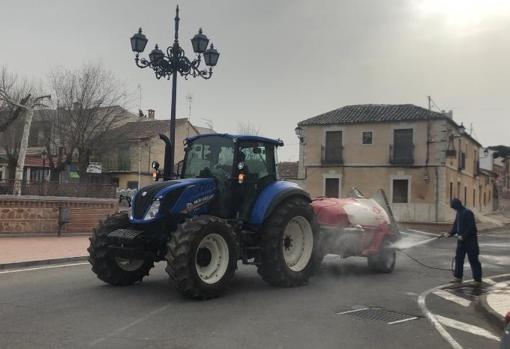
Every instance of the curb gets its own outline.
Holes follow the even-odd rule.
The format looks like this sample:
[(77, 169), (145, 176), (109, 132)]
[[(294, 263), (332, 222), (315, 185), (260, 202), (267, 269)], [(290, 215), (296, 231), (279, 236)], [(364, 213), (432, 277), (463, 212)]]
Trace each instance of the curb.
[(89, 256), (80, 256), (78, 257), (71, 257), (61, 258), (42, 260), (28, 261), (8, 263), (0, 264), (0, 270), (13, 269), (24, 268), (28, 267), (37, 266), (49, 265), (66, 263), (70, 262), (87, 261)]
[(487, 294), (477, 298), (479, 299), (475, 302), (475, 306), (478, 311), (480, 311), (489, 322), (498, 329), (503, 331), (505, 327), (505, 322), (503, 317), (498, 313), (491, 308), (487, 301)]

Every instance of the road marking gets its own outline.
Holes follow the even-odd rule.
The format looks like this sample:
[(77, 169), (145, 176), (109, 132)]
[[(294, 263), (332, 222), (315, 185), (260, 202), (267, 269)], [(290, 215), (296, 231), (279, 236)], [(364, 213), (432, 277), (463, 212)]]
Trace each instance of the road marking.
[(469, 324), (452, 319), (444, 317), (439, 315), (435, 315), (438, 321), (444, 325), (455, 329), (474, 334), (475, 335), (483, 337), (494, 340), (499, 342), (501, 340), (496, 336), (490, 332), (480, 327)]
[(70, 267), (83, 265), (87, 265), (90, 263), (88, 262), (81, 262), (79, 263), (64, 264), (56, 265), (52, 265), (37, 267), (18, 269), (8, 270), (4, 271), (0, 271), (0, 274), (5, 274), (21, 272), (32, 271), (46, 269), (52, 269), (57, 268)]
[(483, 283), (484, 282), (490, 285), (494, 285), (497, 283), (491, 279), (483, 279)]
[(444, 328), (434, 315), (430, 312), (426, 306), (426, 298), (429, 294), (442, 288), (449, 284), (444, 284), (446, 285), (441, 285), (426, 291), (421, 294), (418, 298), (418, 304), (425, 316), (432, 324), (439, 333), (443, 338), (445, 340), (449, 343), (452, 348), (457, 349), (464, 349)]
[(146, 320), (152, 316), (157, 314), (165, 310), (170, 307), (171, 303), (167, 304), (154, 310), (144, 315), (130, 323), (114, 331), (103, 337), (97, 339), (89, 343), (89, 346), (95, 346), (115, 336), (116, 336), (132, 327)]
[(460, 305), (465, 307), (469, 307), (471, 301), (470, 301), (466, 299), (455, 295), (447, 291), (443, 290), (439, 290), (432, 292), (432, 293), (442, 298)]
[[(451, 284), (443, 284), (423, 292), (418, 298), (418, 304), (421, 310), (425, 316), (431, 323), (442, 337), (446, 341), (449, 343), (452, 348), (457, 349), (464, 349), (445, 329), (437, 319), (436, 316), (429, 311), (426, 305), (426, 298), (429, 294), (433, 292), (441, 289), (447, 286), (451, 286)], [(497, 278), (510, 276), (510, 274), (506, 274), (492, 275), (491, 278)], [(472, 281), (471, 279), (467, 281)]]
[(508, 248), (510, 247), (510, 243), (480, 243), (479, 246), (483, 247), (487, 247), (504, 248)]
[(339, 312), (335, 313), (338, 315), (341, 315), (346, 314), (353, 313), (366, 310), (370, 309), (368, 308), (364, 307), (366, 308), (361, 308), (347, 311)]
[(409, 318), (408, 318), (400, 320), (389, 322), (386, 324), (391, 325), (396, 324), (409, 321), (414, 320), (419, 318), (417, 317), (411, 317)]

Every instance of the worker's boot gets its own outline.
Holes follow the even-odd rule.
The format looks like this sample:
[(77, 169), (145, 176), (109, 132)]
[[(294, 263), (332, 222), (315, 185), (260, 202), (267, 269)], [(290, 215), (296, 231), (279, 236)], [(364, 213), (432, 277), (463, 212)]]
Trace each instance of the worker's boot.
[(461, 283), (462, 283), (462, 278), (458, 278), (456, 277), (449, 282), (451, 283), (456, 283), (454, 284)]

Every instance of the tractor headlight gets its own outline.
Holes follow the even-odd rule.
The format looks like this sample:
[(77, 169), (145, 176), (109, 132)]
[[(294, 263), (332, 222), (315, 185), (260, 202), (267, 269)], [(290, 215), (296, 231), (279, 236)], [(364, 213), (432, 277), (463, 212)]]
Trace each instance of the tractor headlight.
[(153, 202), (144, 217), (144, 220), (150, 220), (154, 218), (155, 218), (159, 211), (160, 207), (160, 200), (158, 199), (154, 201)]

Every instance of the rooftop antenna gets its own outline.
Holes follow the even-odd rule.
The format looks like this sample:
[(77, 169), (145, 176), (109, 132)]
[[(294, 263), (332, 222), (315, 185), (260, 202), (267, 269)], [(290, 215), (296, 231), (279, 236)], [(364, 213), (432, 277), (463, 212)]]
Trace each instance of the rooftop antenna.
[(188, 119), (190, 122), (191, 118), (191, 111), (193, 96), (190, 94), (189, 93), (186, 97), (186, 99), (188, 103)]

